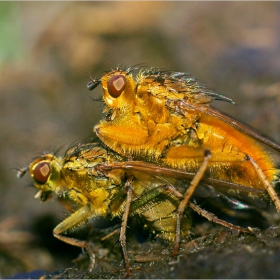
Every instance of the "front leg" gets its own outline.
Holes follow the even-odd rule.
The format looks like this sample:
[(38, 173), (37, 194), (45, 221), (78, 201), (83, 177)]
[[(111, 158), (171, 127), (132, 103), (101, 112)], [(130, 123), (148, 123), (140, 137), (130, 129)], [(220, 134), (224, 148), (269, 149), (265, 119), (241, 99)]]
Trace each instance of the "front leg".
[(93, 252), (89, 242), (85, 241), (82, 241), (74, 238), (68, 237), (62, 235), (60, 234), (70, 229), (73, 229), (78, 228), (83, 224), (85, 224), (90, 217), (94, 216), (94, 214), (91, 206), (89, 203), (79, 209), (59, 224), (57, 225), (53, 231), (54, 236), (60, 240), (66, 243), (86, 249), (89, 255), (90, 259), (90, 263), (88, 269), (90, 273), (93, 269), (95, 265), (95, 256)]

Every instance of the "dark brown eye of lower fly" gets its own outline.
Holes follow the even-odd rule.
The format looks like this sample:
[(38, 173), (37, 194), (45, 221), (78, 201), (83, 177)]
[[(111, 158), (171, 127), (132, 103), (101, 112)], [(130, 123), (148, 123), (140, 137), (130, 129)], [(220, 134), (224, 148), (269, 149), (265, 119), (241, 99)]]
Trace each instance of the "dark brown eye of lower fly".
[(34, 177), (36, 181), (43, 184), (47, 181), (51, 171), (50, 166), (48, 162), (42, 162), (38, 164), (34, 170)]
[(109, 94), (114, 98), (115, 98), (119, 97), (125, 88), (126, 84), (126, 77), (122, 75), (117, 75), (113, 77), (108, 81), (108, 85), (107, 86)]

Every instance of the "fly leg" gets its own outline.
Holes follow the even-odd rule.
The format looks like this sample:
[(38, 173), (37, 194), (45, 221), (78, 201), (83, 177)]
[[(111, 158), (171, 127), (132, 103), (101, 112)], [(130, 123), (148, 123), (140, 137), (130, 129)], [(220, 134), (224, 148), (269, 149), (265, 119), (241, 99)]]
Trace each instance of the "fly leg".
[(126, 275), (128, 278), (130, 275), (130, 269), (128, 255), (126, 245), (126, 232), (127, 224), (129, 213), (130, 207), (132, 200), (132, 190), (131, 186), (132, 178), (131, 176), (127, 181), (125, 185), (126, 191), (127, 191), (127, 195), (125, 207), (124, 212), (122, 217), (122, 221), (121, 225), (120, 234), (119, 240), (121, 244), (125, 262), (126, 270), (127, 274)]
[(276, 207), (278, 214), (280, 214), (280, 200), (274, 188), (270, 182), (267, 179), (265, 175), (259, 166), (250, 156), (246, 155), (246, 160), (250, 161), (250, 162), (253, 166), (256, 172), (263, 184), (266, 190), (267, 191)]
[(200, 168), (192, 180), (189, 187), (185, 193), (184, 196), (177, 209), (177, 221), (176, 225), (175, 242), (174, 250), (172, 254), (173, 258), (177, 257), (179, 252), (180, 238), (181, 222), (184, 211), (192, 195), (199, 183), (203, 176), (204, 175), (209, 163), (210, 157), (211, 159), (211, 154), (209, 150), (206, 150), (204, 159)]
[[(230, 229), (235, 230), (246, 233), (252, 233), (252, 230), (251, 230), (247, 228), (243, 228), (232, 224), (220, 219), (212, 213), (205, 210), (200, 207), (196, 204), (192, 202), (189, 202), (189, 205), (191, 209), (208, 220), (214, 223), (220, 224)], [(165, 190), (171, 193), (176, 197), (182, 199), (183, 197), (183, 195), (172, 186), (167, 185), (166, 187), (165, 185)]]
[(109, 238), (115, 234), (119, 232), (119, 229), (117, 229), (112, 232), (101, 238), (100, 240), (103, 241)]
[(90, 216), (92, 216), (92, 210), (90, 204), (86, 204), (86, 205), (82, 207), (75, 212), (59, 224), (57, 225), (53, 231), (54, 236), (58, 239), (62, 241), (71, 245), (80, 247), (86, 249), (89, 255), (90, 259), (90, 263), (88, 269), (90, 273), (93, 269), (95, 265), (95, 256), (93, 252), (89, 243), (88, 242), (79, 240), (74, 238), (68, 237), (62, 235), (60, 234), (69, 229), (77, 227), (83, 223), (85, 223)]
[(204, 217), (210, 221), (215, 223), (220, 224), (230, 229), (235, 230), (246, 233), (252, 233), (252, 230), (251, 230), (247, 228), (243, 228), (232, 224), (220, 219), (212, 213), (205, 210), (201, 208), (197, 205), (194, 203), (190, 202), (189, 204), (192, 209), (200, 215)]

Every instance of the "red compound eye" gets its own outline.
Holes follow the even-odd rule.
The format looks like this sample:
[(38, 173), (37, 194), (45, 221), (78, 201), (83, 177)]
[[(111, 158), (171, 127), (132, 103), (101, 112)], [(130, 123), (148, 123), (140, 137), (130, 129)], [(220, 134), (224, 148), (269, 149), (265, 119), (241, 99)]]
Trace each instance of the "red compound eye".
[(50, 166), (48, 162), (42, 162), (38, 164), (34, 170), (34, 177), (36, 181), (43, 184), (47, 181), (51, 171)]
[(126, 85), (126, 80), (125, 76), (121, 75), (117, 75), (113, 77), (108, 81), (108, 85), (107, 86), (109, 94), (114, 98), (116, 98), (120, 96), (124, 89)]

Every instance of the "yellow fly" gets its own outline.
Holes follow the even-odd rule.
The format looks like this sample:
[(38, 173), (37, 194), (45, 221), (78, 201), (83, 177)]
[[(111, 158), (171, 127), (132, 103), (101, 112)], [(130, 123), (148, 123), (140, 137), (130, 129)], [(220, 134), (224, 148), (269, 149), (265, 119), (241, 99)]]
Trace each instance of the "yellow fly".
[(248, 194), (254, 193), (258, 190), (267, 192), (275, 205), (278, 212), (280, 212), (280, 201), (274, 189), (274, 183), (279, 177), (279, 171), (276, 167), (271, 154), (267, 150), (266, 146), (279, 153), (280, 149), (279, 145), (253, 131), (248, 127), (212, 108), (209, 104), (215, 100), (222, 100), (233, 103), (233, 101), (221, 95), (211, 92), (184, 73), (176, 72), (161, 71), (153, 68), (146, 70), (141, 69), (137, 74), (133, 76), (134, 68), (125, 69), (117, 67), (100, 78), (92, 79), (88, 86), (91, 91), (101, 83), (103, 90), (103, 99), (106, 105), (105, 110), (108, 116), (93, 128), (96, 134), (104, 144), (119, 154), (135, 160), (142, 160), (181, 171), (196, 173), (197, 179), (194, 184), (190, 186), (177, 210), (178, 214), (174, 255), (178, 253), (180, 234), (180, 221), (182, 213), (195, 189), (199, 184), (200, 180), (211, 179), (225, 182), (222, 188), (225, 193), (239, 191), (239, 185), (249, 189)]
[[(185, 188), (184, 182), (174, 178), (192, 178), (193, 174), (176, 171), (168, 168), (164, 170), (155, 165), (139, 161), (129, 161), (113, 152), (109, 151), (98, 144), (90, 142), (77, 145), (67, 151), (63, 157), (57, 157), (53, 154), (47, 153), (36, 159), (18, 173), (20, 178), (28, 171), (33, 179), (34, 185), (38, 190), (35, 197), (45, 201), (55, 195), (69, 209), (74, 213), (57, 225), (53, 232), (55, 237), (69, 244), (87, 249), (90, 257), (89, 272), (93, 269), (95, 262), (95, 256), (89, 242), (76, 239), (65, 235), (70, 230), (76, 230), (91, 221), (94, 225), (94, 219), (117, 220), (121, 224), (119, 241), (122, 247), (126, 267), (127, 275), (131, 275), (126, 244), (126, 232), (128, 217), (135, 216), (144, 223), (151, 232), (155, 232), (158, 238), (168, 241), (174, 241), (176, 237), (177, 209), (182, 199)], [(189, 205), (191, 209), (210, 220), (240, 231), (249, 232), (249, 230), (238, 227), (221, 220), (202, 209), (192, 201)], [(189, 208), (185, 208), (182, 217), (182, 224), (180, 230), (182, 236), (188, 237), (190, 233), (191, 219)], [(212, 180), (208, 181), (213, 184)]]

